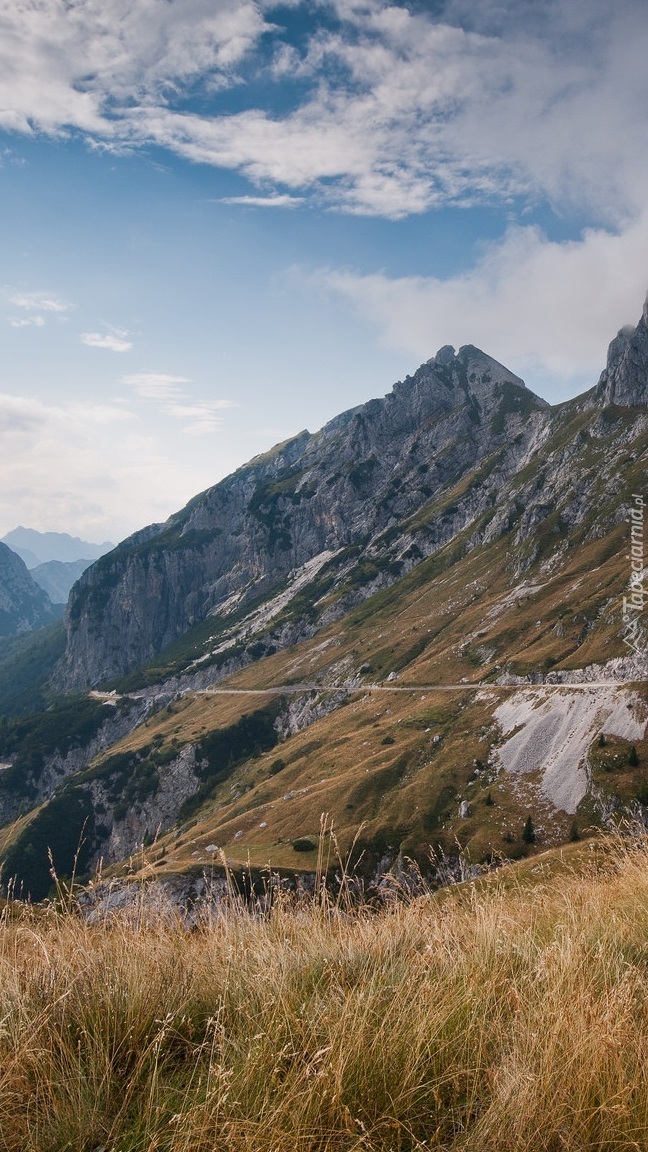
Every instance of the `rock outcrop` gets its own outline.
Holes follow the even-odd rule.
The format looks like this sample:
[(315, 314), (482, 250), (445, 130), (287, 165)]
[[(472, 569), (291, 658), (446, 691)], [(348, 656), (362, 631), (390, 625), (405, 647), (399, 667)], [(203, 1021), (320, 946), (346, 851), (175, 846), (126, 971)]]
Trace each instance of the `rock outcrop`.
[(40, 588), (32, 578), (23, 560), (4, 544), (0, 543), (0, 636), (12, 636), (38, 628), (60, 617), (60, 612), (51, 602), (44, 590)]
[(628, 326), (622, 328), (609, 346), (607, 364), (599, 380), (596, 395), (605, 404), (615, 404), (626, 407), (644, 404), (648, 401), (648, 296), (644, 305), (642, 317), (636, 327)]

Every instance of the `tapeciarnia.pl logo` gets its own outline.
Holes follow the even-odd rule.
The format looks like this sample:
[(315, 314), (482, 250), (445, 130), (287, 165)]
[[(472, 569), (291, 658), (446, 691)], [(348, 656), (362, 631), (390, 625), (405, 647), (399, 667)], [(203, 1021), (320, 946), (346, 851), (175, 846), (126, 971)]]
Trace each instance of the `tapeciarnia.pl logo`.
[(627, 520), (630, 524), (630, 551), (626, 557), (630, 562), (629, 594), (622, 601), (624, 630), (622, 638), (624, 643), (637, 654), (643, 650), (641, 618), (648, 592), (644, 585), (644, 512), (645, 502), (643, 496), (632, 493), (634, 504), (629, 510)]

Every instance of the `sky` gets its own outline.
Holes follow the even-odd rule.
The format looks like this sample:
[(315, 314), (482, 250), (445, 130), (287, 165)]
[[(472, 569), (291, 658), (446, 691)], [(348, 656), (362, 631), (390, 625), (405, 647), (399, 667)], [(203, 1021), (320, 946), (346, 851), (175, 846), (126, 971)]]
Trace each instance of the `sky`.
[(648, 285), (648, 6), (640, 0), (336, 0), (0, 0), (0, 536), (18, 524), (115, 542), (148, 523), (163, 521), (193, 496), (273, 444), (386, 391), (444, 345), (477, 344), (554, 404), (593, 386), (604, 366), (607, 345), (621, 326), (638, 321)]

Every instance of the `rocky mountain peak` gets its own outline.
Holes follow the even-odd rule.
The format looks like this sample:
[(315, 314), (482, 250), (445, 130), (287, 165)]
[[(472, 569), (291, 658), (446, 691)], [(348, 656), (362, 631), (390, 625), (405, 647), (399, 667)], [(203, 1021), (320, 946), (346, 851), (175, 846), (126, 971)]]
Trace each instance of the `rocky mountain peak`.
[(421, 372), (429, 375), (431, 371), (447, 384), (452, 379), (473, 391), (481, 385), (494, 386), (504, 383), (512, 384), (527, 389), (524, 381), (499, 362), (474, 345), (463, 345), (457, 352), (452, 345), (445, 345), (438, 350), (435, 356), (422, 365), (415, 377)]
[[(130, 672), (236, 598), (237, 611), (287, 585), (303, 568), (324, 558), (348, 554), (348, 564), (327, 574), (329, 584), (355, 578), (355, 598), (367, 596), (372, 579), (390, 580), (424, 554), (420, 546), (413, 550), (410, 530), (395, 528), (495, 453), (502, 453), (501, 467), (514, 470), (518, 460), (547, 429), (546, 403), (526, 388), (520, 378), (471, 344), (456, 350), (448, 345), (383, 397), (343, 412), (314, 434), (303, 432), (255, 459), (192, 501), (164, 525), (153, 525), (123, 543), (85, 572), (71, 593), (66, 620), (68, 643), (57, 681), (66, 688), (78, 688)], [(454, 529), (449, 521), (430, 531), (429, 549), (437, 548)], [(382, 534), (392, 530), (394, 555), (382, 556)]]
[(473, 345), (463, 345), (457, 352), (452, 345), (445, 345), (429, 360), (422, 365), (412, 377), (408, 377), (404, 385), (395, 385), (394, 392), (406, 390), (413, 387), (427, 403), (448, 410), (466, 405), (477, 406), (480, 420), (489, 423), (503, 403), (514, 411), (516, 407), (540, 410), (549, 408), (548, 404), (529, 390), (522, 379), (492, 357)]
[(596, 398), (606, 404), (615, 404), (625, 407), (631, 407), (645, 403), (648, 396), (648, 295), (641, 316), (637, 326), (628, 325), (621, 328), (609, 346), (606, 367), (600, 377), (596, 391)]
[(432, 361), (429, 362), (441, 367), (448, 365), (454, 359), (456, 352), (452, 345), (445, 345), (438, 351)]

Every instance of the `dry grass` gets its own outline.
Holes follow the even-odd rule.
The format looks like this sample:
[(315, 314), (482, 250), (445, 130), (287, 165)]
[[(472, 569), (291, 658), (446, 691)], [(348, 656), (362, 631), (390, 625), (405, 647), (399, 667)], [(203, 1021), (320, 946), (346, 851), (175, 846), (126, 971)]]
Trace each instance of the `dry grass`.
[(379, 912), (333, 908), (325, 903), (279, 904), (266, 918), (237, 909), (199, 930), (188, 931), (170, 914), (153, 919), (144, 912), (89, 926), (71, 910), (6, 908), (0, 932), (0, 1148), (25, 1152), (218, 1152), (330, 1152), (459, 1149), (476, 1152), (648, 1149), (648, 845), (616, 845), (603, 863), (599, 853), (581, 875), (571, 874), (531, 887), (495, 881), (404, 903)]

